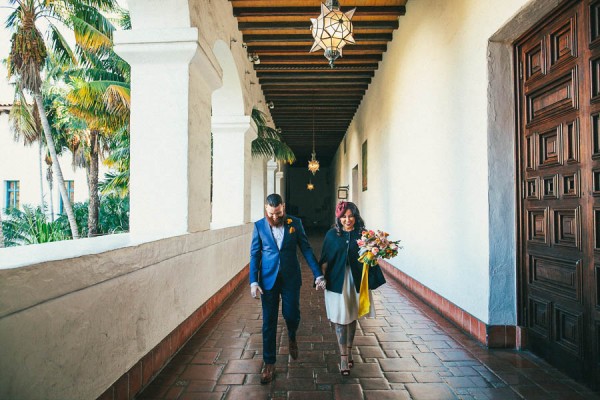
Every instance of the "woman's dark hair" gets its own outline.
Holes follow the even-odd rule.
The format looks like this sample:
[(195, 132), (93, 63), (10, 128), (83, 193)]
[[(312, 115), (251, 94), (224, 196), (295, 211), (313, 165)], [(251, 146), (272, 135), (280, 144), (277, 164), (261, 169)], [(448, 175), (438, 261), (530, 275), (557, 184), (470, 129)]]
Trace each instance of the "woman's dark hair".
[[(354, 203), (350, 202), (344, 202), (343, 211), (339, 214), (343, 215), (347, 210), (351, 211), (355, 219), (354, 229), (358, 229), (360, 231), (364, 230), (365, 225), (358, 208)], [(343, 229), (340, 218), (336, 217), (335, 222), (333, 226), (335, 229), (338, 236), (341, 236)]]

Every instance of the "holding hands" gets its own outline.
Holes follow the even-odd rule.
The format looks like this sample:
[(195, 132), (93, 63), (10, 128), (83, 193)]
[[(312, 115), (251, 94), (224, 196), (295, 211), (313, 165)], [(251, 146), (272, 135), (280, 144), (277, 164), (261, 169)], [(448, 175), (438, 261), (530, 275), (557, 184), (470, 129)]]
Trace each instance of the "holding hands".
[(319, 277), (315, 280), (315, 282), (316, 290), (323, 289), (321, 290), (325, 290), (326, 286), (326, 281), (323, 276)]

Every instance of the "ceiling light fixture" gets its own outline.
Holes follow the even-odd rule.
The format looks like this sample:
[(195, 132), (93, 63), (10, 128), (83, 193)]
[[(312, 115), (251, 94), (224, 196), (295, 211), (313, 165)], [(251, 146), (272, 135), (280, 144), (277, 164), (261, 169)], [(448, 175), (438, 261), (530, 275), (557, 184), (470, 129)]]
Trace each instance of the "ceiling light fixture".
[(324, 50), (324, 55), (329, 61), (331, 68), (333, 68), (335, 60), (342, 56), (342, 48), (348, 43), (354, 44), (353, 32), (353, 28), (351, 20), (356, 8), (344, 13), (339, 10), (339, 0), (326, 0), (326, 4), (321, 4), (321, 14), (316, 18), (311, 18), (312, 26), (312, 35), (315, 41), (310, 51), (313, 52), (320, 48)]
[(312, 151), (312, 158), (308, 163), (308, 168), (310, 172), (314, 175), (315, 175), (317, 171), (319, 171), (320, 166), (319, 162), (316, 158), (315, 143), (315, 137), (314, 116), (314, 108), (313, 106), (312, 119), (313, 117), (312, 126), (312, 142), (313, 146)]
[(311, 191), (314, 189), (314, 184), (312, 184), (312, 183), (309, 179), (309, 183), (307, 184), (307, 188), (310, 192)]

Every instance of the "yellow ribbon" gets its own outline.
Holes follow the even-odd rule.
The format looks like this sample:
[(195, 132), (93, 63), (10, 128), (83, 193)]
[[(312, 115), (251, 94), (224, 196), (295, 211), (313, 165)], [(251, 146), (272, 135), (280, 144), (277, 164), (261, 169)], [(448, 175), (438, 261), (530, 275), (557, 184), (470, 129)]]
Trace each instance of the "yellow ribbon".
[(368, 291), (368, 269), (370, 268), (367, 263), (363, 263), (363, 267), (362, 276), (359, 294), (359, 305), (358, 316), (359, 318), (369, 313), (370, 307), (370, 303)]

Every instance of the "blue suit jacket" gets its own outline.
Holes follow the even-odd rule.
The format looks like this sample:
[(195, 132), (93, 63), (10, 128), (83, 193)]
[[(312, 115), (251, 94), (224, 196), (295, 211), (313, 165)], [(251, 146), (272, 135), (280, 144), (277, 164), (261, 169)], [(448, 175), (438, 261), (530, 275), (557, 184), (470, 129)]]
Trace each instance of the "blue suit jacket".
[(301, 284), (301, 270), (296, 250), (298, 245), (303, 255), (316, 278), (322, 274), (306, 235), (300, 219), (287, 215), (284, 220), (284, 236), (281, 249), (279, 249), (270, 229), (268, 221), (264, 218), (255, 223), (250, 250), (250, 271), (249, 275), (250, 283), (257, 281), (263, 290), (271, 290), (274, 285), (277, 275), (281, 271), (285, 287), (294, 287), (299, 288)]

